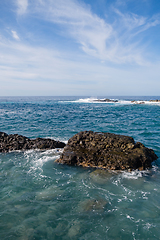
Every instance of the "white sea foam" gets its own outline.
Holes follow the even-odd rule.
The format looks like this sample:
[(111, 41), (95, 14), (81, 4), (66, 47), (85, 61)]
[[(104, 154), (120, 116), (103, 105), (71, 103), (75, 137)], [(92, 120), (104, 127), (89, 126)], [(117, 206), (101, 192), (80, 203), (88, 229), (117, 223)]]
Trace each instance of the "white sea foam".
[[(49, 161), (54, 161), (59, 157), (63, 150), (64, 149), (50, 149), (52, 150), (40, 151), (30, 150), (25, 152), (24, 154), (27, 159), (28, 159), (27, 161), (29, 165), (29, 169), (28, 173), (36, 173), (41, 174), (43, 170), (42, 169), (44, 164)], [(38, 169), (38, 173), (37, 171)]]
[(87, 98), (75, 100), (75, 102), (84, 103), (93, 103), (99, 100), (96, 98), (90, 97), (92, 98)]
[(153, 101), (149, 101), (145, 100), (147, 101), (139, 100), (137, 101), (130, 101), (131, 104), (142, 104), (155, 105), (159, 105), (160, 107), (160, 102)]
[(37, 159), (33, 159), (35, 167), (37, 164), (37, 168), (39, 166), (42, 166), (44, 163), (49, 161), (52, 160), (56, 159), (59, 155), (60, 155), (61, 151), (62, 150), (56, 149), (52, 150), (48, 150), (43, 152), (40, 152), (36, 158)]
[(160, 102), (155, 102), (145, 101), (145, 104), (154, 105), (159, 105), (160, 107)]
[[(111, 104), (115, 103), (115, 101), (114, 103), (115, 99), (109, 99), (114, 101), (112, 102), (113, 101), (109, 102), (105, 101), (107, 102), (103, 101), (105, 100), (105, 98), (99, 99), (95, 97), (91, 97), (89, 98), (82, 98), (72, 101), (59, 101), (62, 102), (70, 102), (74, 103), (72, 102), (79, 103), (105, 103), (109, 104), (113, 103)], [(116, 103), (118, 103), (117, 101)]]
[(131, 101), (123, 100), (118, 100), (118, 103), (124, 105), (128, 105), (133, 103)]
[(137, 100), (133, 101), (135, 100), (118, 100), (117, 104), (118, 103), (124, 105), (131, 105), (129, 104), (134, 105), (141, 104), (139, 105), (143, 104), (154, 105), (159, 105), (160, 107), (160, 102), (152, 101), (154, 102), (150, 101), (145, 100), (147, 101), (139, 100), (135, 101)]
[(40, 156), (56, 156), (63, 152), (63, 149), (59, 149), (58, 148), (54, 149), (51, 149), (40, 152)]
[(68, 143), (68, 140), (65, 140), (59, 137), (60, 138), (56, 137), (47, 136), (43, 138), (48, 139), (52, 139), (53, 140), (62, 142), (66, 144)]
[[(74, 103), (72, 102), (79, 103), (96, 103), (113, 104), (117, 104), (128, 105), (133, 104), (131, 105), (142, 104), (155, 105), (159, 105), (160, 107), (160, 102), (146, 100), (142, 101), (144, 100), (132, 100), (116, 99), (109, 99), (112, 101), (105, 101), (106, 98), (101, 98), (92, 97), (88, 98), (82, 98), (72, 101), (62, 101), (65, 102), (70, 102)], [(61, 100), (60, 102), (62, 102)]]
[(135, 179), (137, 179), (143, 177), (143, 176), (146, 171), (142, 171), (134, 170), (136, 171), (128, 172), (123, 172), (122, 174), (122, 178)]

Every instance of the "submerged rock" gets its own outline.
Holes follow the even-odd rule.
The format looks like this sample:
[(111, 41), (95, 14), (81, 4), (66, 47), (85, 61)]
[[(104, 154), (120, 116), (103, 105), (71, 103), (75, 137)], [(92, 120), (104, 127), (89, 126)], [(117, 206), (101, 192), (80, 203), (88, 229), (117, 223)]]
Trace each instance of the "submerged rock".
[(80, 203), (78, 207), (78, 210), (81, 211), (87, 212), (90, 211), (94, 211), (103, 210), (106, 205), (108, 202), (104, 199), (87, 199), (81, 202)]
[(108, 169), (113, 170), (131, 170), (136, 169), (143, 170), (151, 167), (151, 163), (158, 158), (152, 149), (146, 148), (143, 144), (139, 142), (135, 143), (134, 139), (131, 137), (109, 133), (102, 133), (89, 131), (85, 131), (77, 134), (70, 138), (60, 158), (56, 160), (56, 162), (64, 164), (79, 166), (88, 167), (92, 167)]
[(100, 184), (106, 184), (106, 182), (110, 180), (110, 179), (113, 175), (113, 173), (105, 170), (106, 169), (98, 169), (94, 170), (94, 171), (90, 173), (90, 178), (91, 178), (93, 182)]
[(43, 191), (37, 192), (36, 197), (37, 200), (42, 200), (46, 201), (49, 200), (47, 201), (53, 200), (53, 199), (58, 197), (59, 195), (60, 197), (63, 192), (63, 190), (59, 189), (57, 186), (53, 185), (49, 187), (42, 190)]
[(80, 227), (80, 222), (76, 220), (76, 222), (75, 220), (70, 228), (69, 227), (68, 233), (68, 237), (71, 239), (75, 238), (80, 232), (81, 226)]
[(0, 152), (7, 152), (17, 150), (21, 150), (38, 149), (42, 149), (40, 150), (47, 149), (64, 148), (64, 147), (66, 144), (62, 142), (56, 141), (51, 139), (47, 139), (41, 138), (31, 139), (21, 135), (15, 134), (11, 134), (9, 135), (3, 132), (0, 132)]
[(68, 223), (64, 221), (60, 221), (62, 222), (59, 222), (57, 226), (54, 230), (54, 231), (57, 237), (58, 236), (59, 237), (65, 234), (66, 234), (67, 224)]

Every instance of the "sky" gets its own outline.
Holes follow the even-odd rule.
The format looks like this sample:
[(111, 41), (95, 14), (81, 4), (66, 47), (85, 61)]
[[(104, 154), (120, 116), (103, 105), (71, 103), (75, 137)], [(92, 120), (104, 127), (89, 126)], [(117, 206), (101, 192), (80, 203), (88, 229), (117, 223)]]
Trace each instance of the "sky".
[(99, 96), (160, 96), (160, 0), (4, 0), (0, 0), (0, 96), (90, 96), (94, 97)]

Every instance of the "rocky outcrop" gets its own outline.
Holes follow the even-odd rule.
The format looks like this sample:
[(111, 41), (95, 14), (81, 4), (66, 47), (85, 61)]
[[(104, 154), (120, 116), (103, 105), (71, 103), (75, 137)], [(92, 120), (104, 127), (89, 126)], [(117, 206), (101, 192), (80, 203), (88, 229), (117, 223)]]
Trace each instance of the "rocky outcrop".
[(108, 102), (113, 103), (118, 102), (118, 100), (108, 99), (98, 99), (93, 101), (100, 102)]
[(147, 101), (149, 100), (144, 101), (140, 100), (136, 101), (137, 100), (132, 100), (131, 103), (138, 104), (144, 104), (148, 102), (153, 103), (159, 103), (160, 101), (160, 100), (156, 99), (157, 100), (151, 100)]
[(131, 102), (131, 103), (138, 104), (145, 104), (145, 102), (144, 101), (140, 101), (138, 102), (134, 100), (132, 101)]
[(160, 100), (158, 99), (154, 100), (150, 100), (149, 102), (160, 102)]
[(134, 139), (131, 137), (109, 133), (101, 133), (89, 131), (85, 131), (77, 134), (70, 138), (60, 158), (56, 160), (56, 162), (64, 164), (80, 166), (87, 167), (92, 167), (108, 169), (113, 170), (129, 170), (138, 169), (143, 170), (151, 167), (152, 161), (156, 160), (157, 157), (153, 150), (145, 147), (142, 143), (139, 142), (135, 143)]
[(45, 149), (64, 148), (65, 144), (65, 143), (57, 141), (51, 139), (47, 139), (41, 138), (31, 139), (21, 135), (15, 134), (13, 134), (9, 135), (3, 132), (0, 132), (0, 152), (6, 152), (18, 150), (22, 150), (37, 149), (41, 149), (41, 150)]

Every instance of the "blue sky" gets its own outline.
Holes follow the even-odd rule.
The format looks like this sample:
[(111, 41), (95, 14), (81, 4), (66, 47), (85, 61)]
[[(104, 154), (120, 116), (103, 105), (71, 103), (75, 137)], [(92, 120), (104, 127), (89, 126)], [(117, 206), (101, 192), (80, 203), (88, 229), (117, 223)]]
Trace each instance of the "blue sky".
[(0, 2), (0, 96), (40, 96), (81, 95), (94, 96), (135, 95), (160, 95), (160, 0), (47, 0), (6, 0)]

